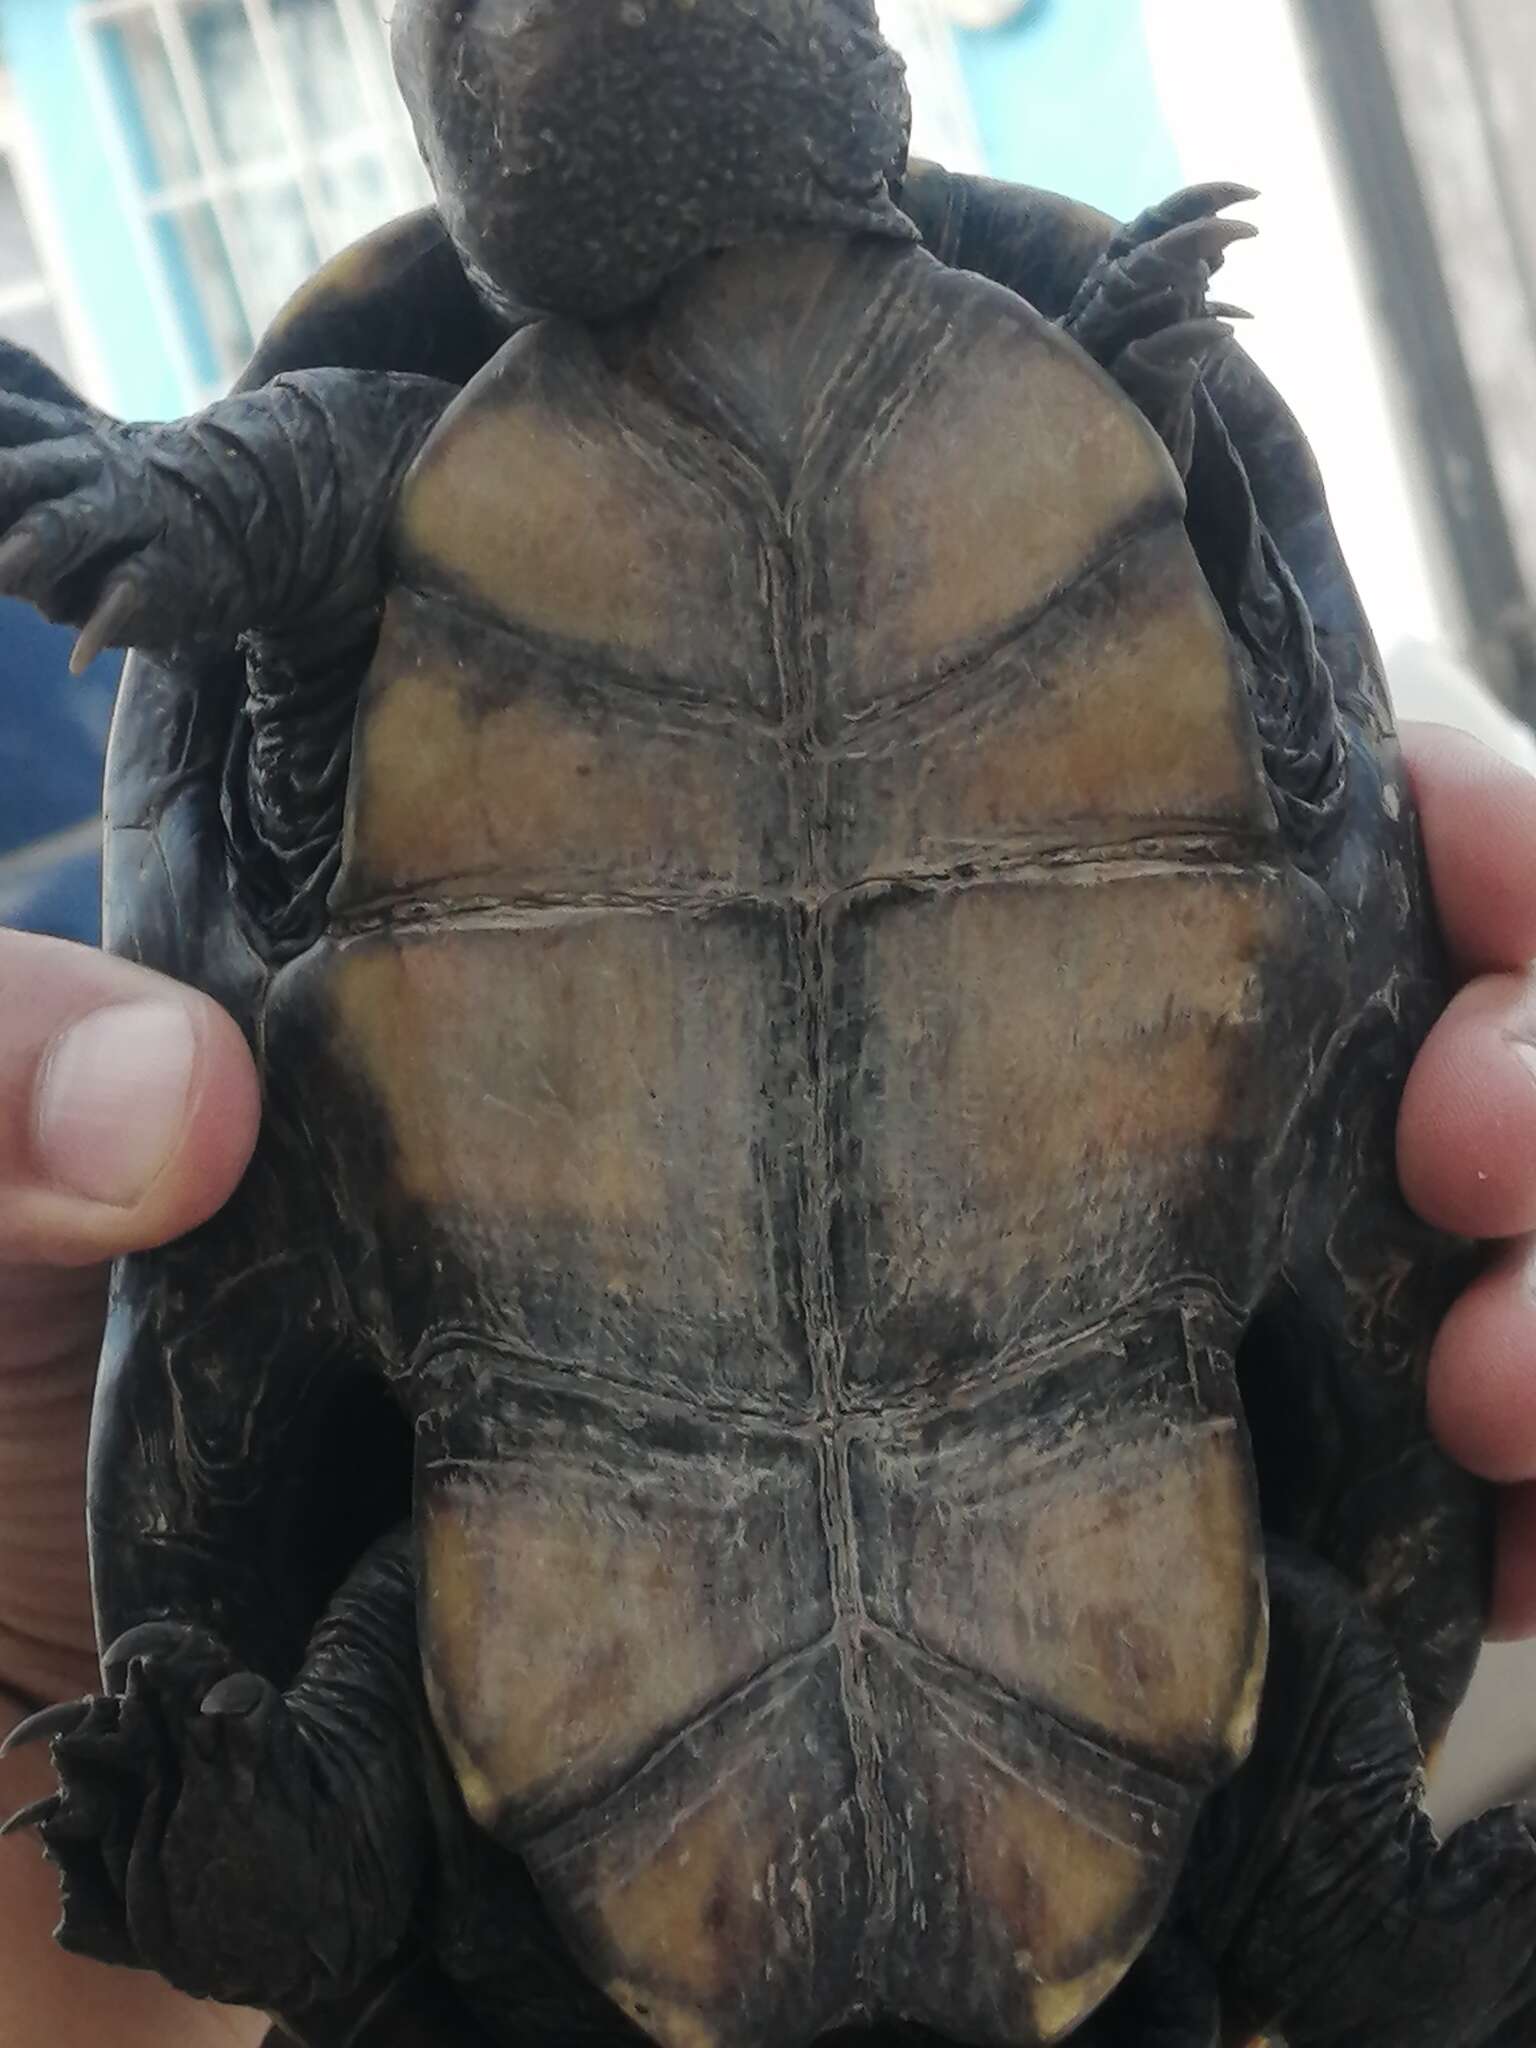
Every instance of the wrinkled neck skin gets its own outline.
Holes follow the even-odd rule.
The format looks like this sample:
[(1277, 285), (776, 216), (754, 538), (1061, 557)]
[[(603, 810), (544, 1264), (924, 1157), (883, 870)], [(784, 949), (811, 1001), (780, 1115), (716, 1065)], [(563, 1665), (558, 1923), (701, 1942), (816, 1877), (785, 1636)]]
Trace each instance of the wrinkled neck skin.
[(871, 234), (909, 242), (916, 234), (891, 195), (905, 162), (910, 111), (901, 63), (880, 37), (868, 0), (400, 0), (393, 29), (396, 70), (446, 225), (477, 288), (497, 312), (526, 308), (600, 321), (633, 311), (699, 256), (768, 237)]

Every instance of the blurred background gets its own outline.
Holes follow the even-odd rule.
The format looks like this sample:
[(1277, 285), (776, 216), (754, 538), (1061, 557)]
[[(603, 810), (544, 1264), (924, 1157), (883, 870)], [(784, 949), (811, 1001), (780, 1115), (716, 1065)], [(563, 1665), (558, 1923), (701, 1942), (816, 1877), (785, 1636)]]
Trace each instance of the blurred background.
[[(1125, 217), (1195, 179), (1235, 179), (1259, 187), (1259, 239), (1235, 253), (1221, 290), (1255, 314), (1243, 338), (1292, 404), (1313, 441), (1402, 713), (1466, 725), (1536, 766), (1536, 628), (1536, 148), (1536, 4), (1531, 0), (883, 0), (882, 21), (910, 64), (918, 153), (964, 169), (1061, 190)], [(0, 0), (0, 332), (35, 349), (100, 404), (135, 419), (182, 414), (227, 386), (276, 307), (318, 262), (384, 218), (423, 202), (427, 190), (389, 77), (384, 0)], [(85, 938), (95, 934), (100, 750), (118, 665), (105, 659), (82, 684), (66, 679), (67, 639), (0, 600), (0, 919)], [(1493, 1653), (1440, 1781), (1451, 1812), (1533, 1776), (1536, 1658)]]

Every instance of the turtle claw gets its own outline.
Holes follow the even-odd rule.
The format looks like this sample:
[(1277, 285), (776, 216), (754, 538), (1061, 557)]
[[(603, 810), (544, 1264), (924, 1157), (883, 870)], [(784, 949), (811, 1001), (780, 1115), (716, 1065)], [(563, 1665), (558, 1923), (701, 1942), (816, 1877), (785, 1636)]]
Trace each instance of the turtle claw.
[(0, 1823), (0, 1839), (43, 1824), (60, 1811), (61, 1802), (58, 1794), (51, 1794), (20, 1809)]
[(13, 591), (22, 587), (43, 561), (46, 551), (43, 541), (37, 534), (24, 532), (10, 535), (0, 543), (0, 591)]
[(1193, 188), (1146, 212), (1117, 235), (1084, 280), (1062, 324), (1066, 333), (1112, 376), (1160, 434), (1182, 476), (1189, 474), (1196, 436), (1196, 386), (1208, 360), (1232, 341), (1228, 320), (1247, 317), (1239, 308), (1210, 301), (1207, 290), (1228, 249), (1258, 232), (1251, 222), (1219, 217), (1222, 207), (1256, 196), (1248, 187), (1216, 184)]
[(123, 1632), (102, 1653), (101, 1664), (110, 1692), (119, 1693), (123, 1687), (115, 1681), (135, 1662), (154, 1657), (169, 1657), (202, 1639), (199, 1632), (187, 1624), (160, 1620), (141, 1623)]
[(1261, 189), (1234, 182), (1213, 181), (1187, 188), (1191, 195), (1199, 195), (1210, 211), (1221, 211), (1233, 205), (1255, 202), (1262, 197)]
[(1206, 295), (1213, 274), (1222, 267), (1228, 249), (1258, 233), (1251, 221), (1221, 218), (1219, 209), (1251, 194), (1245, 186), (1196, 187), (1143, 214), (1116, 236), (1083, 280), (1062, 326), (1095, 360), (1118, 376), (1120, 360), (1132, 346), (1163, 330), (1209, 317), (1214, 311)]
[(96, 606), (80, 631), (70, 657), (69, 666), (72, 674), (78, 678), (102, 652), (120, 643), (141, 612), (142, 596), (139, 580), (130, 569), (120, 572), (107, 583)]
[(0, 1746), (0, 1761), (23, 1748), (71, 1731), (83, 1722), (90, 1709), (90, 1700), (76, 1700), (51, 1705), (35, 1712), (14, 1726)]
[(1149, 257), (1155, 251), (1160, 263), (1171, 270), (1188, 263), (1192, 257), (1205, 263), (1213, 270), (1219, 267), (1228, 248), (1243, 241), (1254, 239), (1259, 231), (1256, 224), (1242, 219), (1204, 217), (1183, 224), (1133, 252), (1133, 256), (1145, 251)]
[(245, 1988), (232, 1972), (239, 1961), (227, 1928), (216, 1924), (209, 1944), (200, 1943), (196, 1932), (201, 1861), (226, 1825), (246, 1848), (265, 1798), (276, 1788), (307, 1786), (278, 1689), (240, 1663), (200, 1626), (162, 1619), (138, 1624), (117, 1637), (102, 1655), (105, 1694), (45, 1710), (21, 1725), (12, 1741), (50, 1740), (60, 1791), (14, 1818), (10, 1828), (36, 1827), (62, 1878), (64, 1913), (60, 1937), (66, 1947), (104, 1961), (135, 1961), (157, 1970), (193, 1994), (231, 1996)]
[(1119, 230), (1105, 252), (1105, 263), (1111, 263), (1191, 222), (1207, 219), (1233, 206), (1250, 203), (1262, 196), (1257, 189), (1240, 184), (1214, 181), (1185, 188), (1144, 211)]

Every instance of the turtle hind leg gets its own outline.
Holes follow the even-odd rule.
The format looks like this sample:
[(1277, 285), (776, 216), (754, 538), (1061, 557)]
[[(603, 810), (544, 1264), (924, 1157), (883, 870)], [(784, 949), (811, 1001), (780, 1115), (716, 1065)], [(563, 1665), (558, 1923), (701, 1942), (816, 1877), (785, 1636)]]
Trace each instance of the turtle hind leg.
[(1103, 2007), (1072, 2039), (1072, 2048), (1223, 2048), (1222, 2017), (1216, 1978), (1199, 1945), (1175, 1924), (1166, 1924)]
[(82, 1954), (153, 1969), (183, 1991), (290, 2017), (358, 1994), (401, 1957), (430, 1867), (432, 1822), (414, 1617), (415, 1588), (407, 1540), (392, 1536), (364, 1555), (316, 1628), (300, 1671), (285, 1692), (235, 1662), (202, 1628), (161, 1620), (133, 1629), (106, 1655), (109, 1695), (83, 1703), (69, 1726), (53, 1711), (31, 1724), (50, 1741), (61, 1790), (27, 1815), (62, 1875), (62, 1945)]
[(485, 2031), (435, 1965), (420, 1961), (377, 1990), (371, 1990), (324, 2009), (313, 2008), (291, 2027), (280, 2022), (265, 2037), (261, 2048), (499, 2048), (505, 2036)]
[(1505, 1808), (1482, 1815), (1440, 1843), (1422, 1806), (1422, 1758), (1401, 1674), (1389, 1642), (1346, 1584), (1321, 1563), (1286, 1545), (1271, 1550), (1272, 1644), (1270, 1671), (1254, 1752), (1230, 1787), (1214, 1801), (1192, 1853), (1200, 1943), (1215, 1960), (1230, 2038), (1275, 2029), (1291, 2048), (1528, 2048), (1536, 2036), (1536, 1817)]

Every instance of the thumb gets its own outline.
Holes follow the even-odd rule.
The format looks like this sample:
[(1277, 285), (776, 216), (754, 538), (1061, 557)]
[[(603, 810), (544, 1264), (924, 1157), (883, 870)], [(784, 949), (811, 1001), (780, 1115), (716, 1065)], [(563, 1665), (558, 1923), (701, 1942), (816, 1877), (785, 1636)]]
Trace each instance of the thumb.
[(234, 1190), (254, 1145), (259, 1109), (255, 1068), (239, 1028), (210, 999), (138, 966), (68, 942), (0, 930), (0, 1264), (84, 1265), (162, 1243), (208, 1218)]

